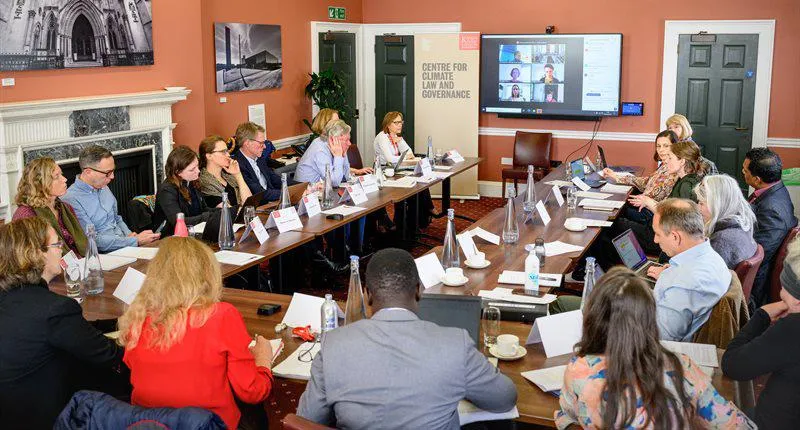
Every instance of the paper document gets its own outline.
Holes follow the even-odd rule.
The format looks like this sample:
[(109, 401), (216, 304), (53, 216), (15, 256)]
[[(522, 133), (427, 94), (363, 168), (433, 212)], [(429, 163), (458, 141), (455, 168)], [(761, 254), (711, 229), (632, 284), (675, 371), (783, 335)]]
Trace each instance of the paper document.
[(661, 343), (664, 347), (674, 353), (678, 354), (682, 353), (688, 356), (697, 364), (701, 366), (714, 367), (719, 367), (719, 364), (716, 346), (709, 344), (703, 344), (662, 340)]
[(578, 219), (587, 227), (607, 227), (612, 225), (612, 221), (607, 221), (599, 220), (584, 218), (576, 218)]
[(433, 174), (432, 175), (438, 179), (444, 179), (452, 175), (452, 173), (450, 172), (439, 172), (435, 171), (431, 173)]
[(549, 368), (521, 372), (522, 376), (539, 387), (542, 391), (547, 392), (560, 391), (563, 386), (564, 375), (566, 370), (566, 365), (562, 365)]
[(325, 300), (324, 298), (300, 293), (294, 293), (282, 321), (285, 324), (290, 327), (300, 327), (311, 326), (311, 331), (320, 332), (321, 326), (321, 308)]
[(393, 180), (389, 179), (385, 180), (383, 185), (384, 187), (405, 188), (413, 188), (416, 184), (416, 177), (407, 176), (397, 180)]
[(448, 171), (452, 169), (454, 167), (452, 166), (436, 165), (438, 166), (434, 166), (434, 170), (441, 170)]
[(585, 248), (583, 247), (566, 243), (559, 241), (556, 241), (545, 243), (545, 253), (546, 257), (549, 257), (567, 253), (577, 252), (581, 251)]
[(468, 231), (473, 237), (477, 236), (495, 245), (499, 245), (500, 241), (500, 236), (487, 231), (477, 226), (475, 229)]
[(612, 196), (613, 194), (589, 191), (580, 191), (576, 193), (576, 197), (589, 198), (599, 199), (601, 200), (606, 199)]
[(420, 183), (427, 184), (435, 181), (439, 179), (434, 175), (433, 174), (426, 176), (417, 178), (418, 183)]
[(465, 256), (465, 260), (477, 254), (478, 250), (473, 239), (471, 235), (467, 233), (463, 233), (456, 236), (457, 241), (461, 249)]
[[(272, 368), (272, 373), (276, 376), (285, 378), (306, 380), (310, 379), (311, 368), (313, 359), (321, 348), (320, 343), (304, 342), (291, 354), (283, 361), (276, 366)], [(303, 354), (303, 360), (300, 360), (300, 354)]]
[(551, 303), (557, 299), (557, 296), (550, 294), (545, 294), (541, 297), (537, 297), (525, 295), (516, 295), (503, 291), (498, 292), (497, 290), (506, 290), (513, 291), (513, 290), (502, 288), (496, 288), (493, 290), (483, 290), (479, 291), (478, 295), (483, 298), (508, 302), (531, 304), (540, 304), (545, 305)]
[[(128, 257), (116, 256), (108, 254), (99, 254), (99, 258), (101, 266), (104, 271), (110, 271), (123, 266), (134, 263), (137, 259), (132, 257)], [(85, 257), (77, 260), (78, 266), (80, 268), (82, 276), (85, 264)]]
[(344, 216), (348, 216), (364, 210), (367, 208), (356, 206), (349, 206), (341, 205), (334, 208), (327, 210), (322, 211), (323, 214), (328, 215), (336, 214), (340, 214)]
[(125, 247), (107, 254), (112, 256), (127, 257), (132, 258), (149, 260), (153, 259), (158, 251), (158, 248), (154, 247)]
[(113, 295), (127, 304), (131, 305), (145, 280), (145, 274), (139, 271), (129, 267), (126, 271), (113, 293)]
[(588, 207), (606, 209), (619, 209), (624, 205), (625, 201), (603, 200), (593, 199), (589, 198), (585, 198), (579, 202), (579, 206), (584, 207)]
[(572, 353), (575, 344), (580, 341), (582, 334), (582, 327), (583, 323), (581, 310), (576, 310), (537, 318), (534, 322), (525, 345), (542, 342), (547, 358), (555, 356)]
[(420, 281), (423, 283), (424, 288), (429, 288), (440, 283), (442, 278), (445, 274), (445, 271), (438, 257), (435, 253), (430, 253), (415, 259), (415, 263), (417, 268)]
[[(206, 226), (206, 222), (202, 222), (192, 226), (192, 231), (198, 234), (202, 234), (203, 233)], [(245, 224), (235, 223), (232, 225), (233, 231), (234, 233), (245, 226)]]
[(552, 185), (560, 187), (568, 187), (573, 185), (573, 183), (569, 181), (557, 180), (553, 180), (549, 181), (546, 181), (545, 184)]
[[(498, 276), (498, 283), (505, 284), (520, 285), (524, 285), (525, 277), (525, 273), (522, 271), (513, 271), (505, 270)], [(559, 287), (563, 278), (563, 274), (559, 274), (539, 273), (539, 285), (549, 287)]]
[(247, 264), (262, 258), (262, 256), (257, 254), (246, 253), (227, 250), (222, 250), (215, 253), (216, 258), (219, 263), (240, 266)]
[[(279, 339), (273, 339), (269, 340), (272, 352), (272, 362), (280, 355), (283, 350), (284, 344), (282, 339), (278, 338)], [(252, 340), (248, 346), (248, 348), (252, 348), (256, 345), (256, 341)]]
[(624, 172), (616, 172), (618, 177), (634, 176), (631, 172), (627, 172), (628, 171)]
[(631, 186), (614, 184), (607, 183), (602, 187), (599, 190), (603, 192), (610, 193), (627, 194), (632, 188)]
[(466, 400), (461, 400), (458, 404), (458, 410), (460, 425), (463, 426), (474, 422), (498, 420), (507, 420), (519, 418), (519, 413), (517, 407), (515, 406), (510, 410), (506, 412), (498, 413), (489, 412), (481, 409)]

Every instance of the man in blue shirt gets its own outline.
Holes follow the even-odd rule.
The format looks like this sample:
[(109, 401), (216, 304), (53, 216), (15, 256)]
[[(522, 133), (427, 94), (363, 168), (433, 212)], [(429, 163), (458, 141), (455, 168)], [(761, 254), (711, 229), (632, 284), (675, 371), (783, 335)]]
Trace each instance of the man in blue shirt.
[(106, 253), (125, 247), (134, 247), (151, 243), (159, 238), (160, 234), (147, 230), (137, 234), (131, 231), (118, 213), (116, 198), (107, 186), (114, 178), (115, 163), (110, 151), (98, 145), (91, 145), (81, 151), (79, 158), (79, 165), (82, 171), (61, 199), (72, 206), (79, 221), (85, 232), (88, 224), (94, 224), (97, 236), (96, 241), (100, 253)]
[(347, 182), (352, 173), (357, 175), (372, 173), (372, 168), (356, 169), (350, 168), (347, 152), (351, 146), (350, 137), (350, 128), (344, 121), (336, 120), (326, 126), (324, 134), (312, 142), (304, 154), (298, 162), (295, 173), (295, 181), (313, 183), (324, 179), (326, 166), (331, 165), (331, 182), (333, 187), (338, 187), (340, 183)]
[(655, 232), (655, 241), (670, 258), (668, 266), (662, 271), (658, 268), (648, 268), (648, 274), (658, 278), (653, 292), (657, 307), (657, 318), (661, 338), (665, 340), (680, 341), (690, 341), (699, 328), (708, 320), (711, 310), (728, 290), (731, 282), (731, 273), (724, 261), (711, 247), (704, 235), (704, 221), (697, 204), (689, 200), (670, 198), (659, 203), (653, 218), (653, 228)]

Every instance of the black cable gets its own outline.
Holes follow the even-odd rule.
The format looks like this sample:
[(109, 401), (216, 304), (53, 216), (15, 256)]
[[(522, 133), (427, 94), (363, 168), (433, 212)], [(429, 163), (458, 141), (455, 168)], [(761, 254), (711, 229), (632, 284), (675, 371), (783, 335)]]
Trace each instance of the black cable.
[(586, 158), (588, 154), (592, 147), (592, 143), (594, 143), (596, 136), (599, 131), (600, 127), (600, 124), (602, 120), (602, 117), (598, 117), (598, 119), (596, 123), (596, 128), (593, 129), (593, 133), (590, 139), (588, 148), (586, 150), (583, 155), (582, 159)]
[(600, 124), (602, 117), (598, 117), (598, 118), (593, 127), (592, 136), (588, 142), (580, 146), (572, 152), (566, 157), (564, 161), (565, 165), (568, 165), (570, 162), (570, 157), (587, 146), (588, 144), (589, 148), (585, 152), (588, 153), (588, 151), (591, 147), (597, 133), (599, 132)]

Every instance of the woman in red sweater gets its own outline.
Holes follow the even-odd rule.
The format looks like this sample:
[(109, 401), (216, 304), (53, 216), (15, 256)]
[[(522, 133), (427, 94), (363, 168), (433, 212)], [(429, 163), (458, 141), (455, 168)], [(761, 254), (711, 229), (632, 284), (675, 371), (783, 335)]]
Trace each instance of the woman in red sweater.
[(250, 338), (241, 315), (231, 304), (220, 302), (222, 283), (220, 266), (210, 248), (193, 238), (170, 237), (162, 241), (156, 257), (149, 262), (146, 279), (134, 301), (119, 321), (122, 342), (125, 347), (124, 362), (131, 368), (132, 403), (143, 407), (202, 407), (219, 415), (230, 429), (237, 429), (241, 416), (233, 396), (244, 402), (254, 404), (265, 401), (269, 394), (274, 380), (270, 369), (272, 353), (268, 340), (258, 335), (254, 348), (248, 349)]

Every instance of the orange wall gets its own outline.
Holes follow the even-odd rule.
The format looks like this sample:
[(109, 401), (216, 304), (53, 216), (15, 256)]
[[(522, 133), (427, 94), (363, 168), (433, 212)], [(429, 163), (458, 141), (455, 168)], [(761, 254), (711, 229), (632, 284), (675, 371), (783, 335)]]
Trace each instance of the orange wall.
[(75, 69), (52, 71), (0, 72), (0, 76), (16, 78), (15, 87), (0, 87), (0, 102), (9, 102), (158, 90), (166, 86), (185, 86), (193, 90), (188, 99), (173, 105), (174, 120), (178, 125), (174, 131), (174, 142), (199, 142), (204, 135), (205, 119), (202, 86), (203, 81), (202, 68), (198, 60), (201, 56), (201, 31), (199, 23), (201, 18), (201, 2), (197, 0), (160, 0), (152, 2), (155, 65), (149, 66)]
[[(381, 2), (365, 0), (363, 14), (364, 23), (434, 22), (461, 22), (463, 31), (479, 31), (485, 33), (543, 33), (546, 25), (555, 25), (560, 33), (619, 32), (623, 34), (623, 53), (622, 100), (645, 102), (645, 117), (609, 118), (603, 120), (600, 131), (643, 132), (656, 132), (663, 127), (659, 122), (664, 20), (728, 19), (776, 19), (776, 29), (769, 128), (769, 137), (800, 138), (800, 93), (797, 89), (796, 73), (800, 66), (800, 3), (796, 0), (774, 0), (757, 3), (747, 0), (731, 0), (723, 2), (688, 0), (674, 0), (668, 4), (649, 0), (635, 2), (620, 0), (599, 3), (594, 0), (575, 0), (544, 9), (539, 2), (515, 2), (512, 8), (498, 8), (497, 4), (483, 0), (461, 0), (456, 14), (451, 3), (422, 0), (408, 0), (401, 2)], [(500, 180), (500, 157), (511, 157), (514, 137), (479, 136), (479, 155), (488, 159), (479, 168), (479, 180)], [(509, 128), (591, 130), (592, 122), (502, 119), (493, 114), (481, 114), (479, 126)], [(601, 142), (614, 162), (646, 165), (652, 153), (652, 144), (639, 142)], [(584, 141), (565, 139), (554, 139), (553, 158), (564, 157)], [(800, 149), (781, 149), (780, 153), (786, 166), (800, 165)]]

